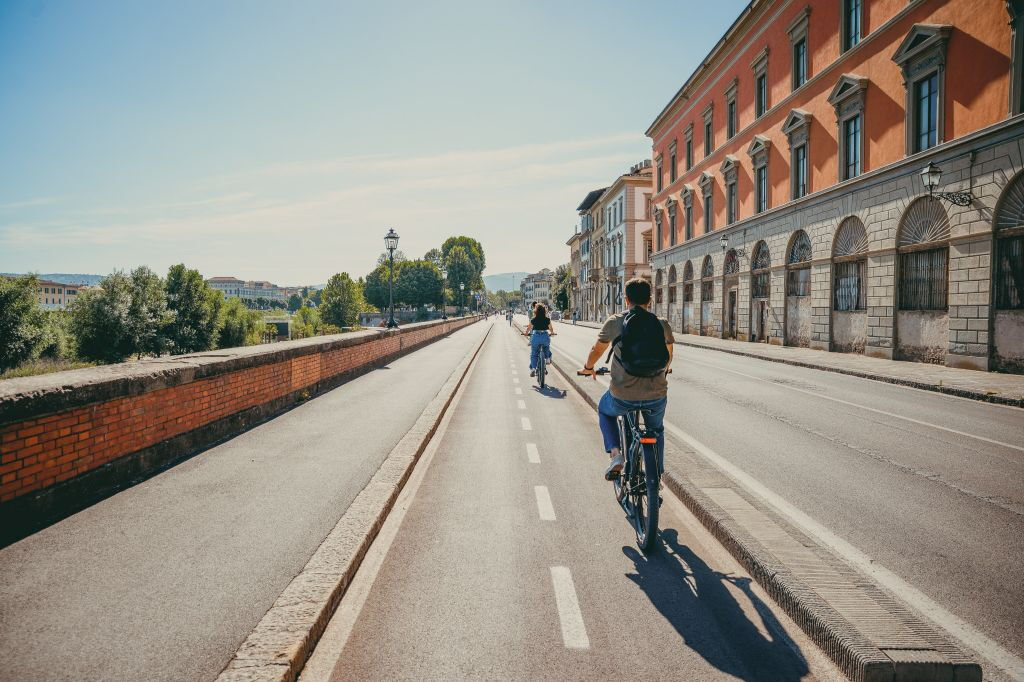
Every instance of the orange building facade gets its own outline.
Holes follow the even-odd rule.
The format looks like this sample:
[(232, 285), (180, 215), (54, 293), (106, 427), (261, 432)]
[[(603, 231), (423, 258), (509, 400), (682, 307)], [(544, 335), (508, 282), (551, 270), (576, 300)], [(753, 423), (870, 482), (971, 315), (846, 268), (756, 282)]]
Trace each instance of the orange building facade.
[(1024, 370), (1024, 207), (1022, 87), (1022, 2), (927, 0), (754, 0), (650, 126), (654, 167), (654, 274), (658, 310), (678, 331), (982, 369)]

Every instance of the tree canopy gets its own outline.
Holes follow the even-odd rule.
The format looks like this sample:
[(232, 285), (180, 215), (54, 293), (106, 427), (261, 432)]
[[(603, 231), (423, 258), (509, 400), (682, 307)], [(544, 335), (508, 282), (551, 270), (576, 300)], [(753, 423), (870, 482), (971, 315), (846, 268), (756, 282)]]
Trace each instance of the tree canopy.
[(322, 294), (322, 302), (319, 308), (320, 315), (323, 321), (339, 328), (357, 326), (359, 318), (359, 313), (363, 307), (363, 293), (356, 282), (352, 280), (348, 273), (339, 273), (331, 276)]
[(168, 316), (161, 331), (167, 343), (167, 350), (174, 355), (209, 350), (216, 346), (224, 301), (222, 293), (208, 286), (198, 270), (186, 268), (182, 263), (169, 268), (165, 285)]
[(404, 262), (403, 267), (397, 272), (396, 283), (396, 298), (404, 305), (416, 307), (423, 307), (429, 305), (441, 306), (444, 289), (444, 279), (440, 271), (434, 263), (424, 260)]
[(0, 277), (0, 371), (13, 368), (34, 356), (42, 339), (43, 329), (43, 313), (39, 305), (37, 289), (38, 280), (34, 275), (16, 278)]

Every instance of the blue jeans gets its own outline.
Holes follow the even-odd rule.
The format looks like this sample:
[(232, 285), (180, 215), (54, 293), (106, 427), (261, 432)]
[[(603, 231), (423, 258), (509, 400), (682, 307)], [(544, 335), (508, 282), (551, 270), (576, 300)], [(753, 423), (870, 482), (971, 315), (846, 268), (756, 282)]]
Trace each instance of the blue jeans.
[(530, 371), (536, 370), (537, 362), (542, 348), (545, 353), (546, 360), (550, 361), (551, 357), (550, 346), (550, 337), (548, 333), (544, 332), (532, 332), (530, 339), (531, 348), (530, 365)]
[(630, 411), (639, 409), (643, 414), (645, 426), (656, 434), (659, 457), (659, 469), (664, 472), (664, 416), (667, 404), (667, 397), (658, 399), (633, 401), (621, 400), (611, 395), (610, 391), (606, 391), (598, 404), (599, 421), (606, 452), (610, 452), (615, 447), (621, 449), (617, 421), (617, 417), (625, 414)]

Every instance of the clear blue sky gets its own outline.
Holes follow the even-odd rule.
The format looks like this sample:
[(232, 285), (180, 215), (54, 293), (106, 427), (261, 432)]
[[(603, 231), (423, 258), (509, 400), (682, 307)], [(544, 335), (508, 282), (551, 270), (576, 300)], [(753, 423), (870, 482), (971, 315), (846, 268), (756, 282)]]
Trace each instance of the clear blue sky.
[(580, 198), (651, 154), (644, 130), (746, 4), (740, 0), (653, 2), (401, 2), (176, 0), (165, 2), (82, 0), (0, 1), (0, 271), (78, 272), (99, 273), (146, 263), (161, 273), (178, 261), (200, 269), (204, 274), (266, 279), (282, 284), (319, 283), (338, 270), (362, 275), (371, 269), (389, 226), (401, 233), (401, 250), (417, 258), (448, 235), (467, 234), (482, 240), (491, 273), (552, 267), (565, 260)]

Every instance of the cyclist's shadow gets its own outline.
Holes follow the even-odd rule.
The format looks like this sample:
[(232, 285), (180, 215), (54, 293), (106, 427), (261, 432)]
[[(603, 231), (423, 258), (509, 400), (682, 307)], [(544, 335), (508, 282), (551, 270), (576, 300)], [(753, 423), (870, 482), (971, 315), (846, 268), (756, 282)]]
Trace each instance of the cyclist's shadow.
[(567, 390), (553, 386), (548, 384), (542, 389), (535, 384), (532, 387), (535, 392), (546, 397), (561, 399), (567, 397)]
[[(750, 588), (750, 578), (740, 578), (714, 571), (688, 547), (679, 543), (677, 530), (668, 529), (661, 531), (659, 551), (647, 557), (631, 546), (623, 547), (623, 552), (634, 564), (637, 572), (626, 576), (640, 587), (659, 611), (672, 625), (688, 646), (721, 671), (745, 680), (800, 680), (808, 673), (807, 662), (766, 605)], [(736, 586), (750, 602), (767, 631), (767, 636), (750, 619), (726, 585), (726, 581)]]

